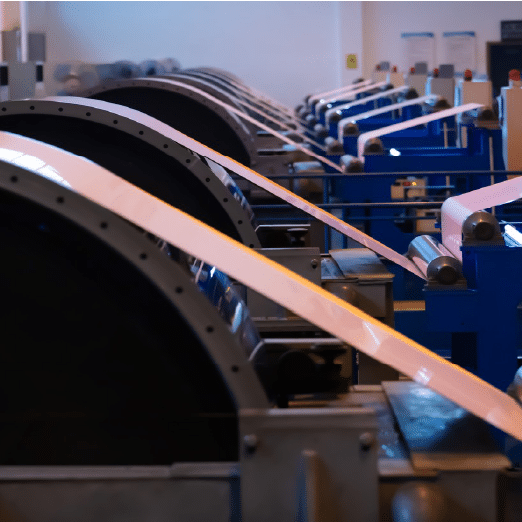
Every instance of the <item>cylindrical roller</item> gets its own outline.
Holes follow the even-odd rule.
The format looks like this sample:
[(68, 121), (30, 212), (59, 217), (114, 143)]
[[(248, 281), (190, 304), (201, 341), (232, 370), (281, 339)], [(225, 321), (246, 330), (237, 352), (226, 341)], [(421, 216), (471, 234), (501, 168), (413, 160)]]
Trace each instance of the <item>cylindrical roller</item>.
[(141, 76), (142, 72), (140, 67), (136, 64), (132, 62), (128, 61), (118, 61), (111, 65), (112, 77), (117, 79), (122, 78), (122, 79), (135, 78)]
[(419, 95), (415, 88), (410, 87), (400, 98), (402, 100), (409, 100), (414, 99), (419, 97)]
[(498, 118), (493, 109), (489, 107), (483, 107), (479, 109), (478, 110), (477, 117), (477, 121), (480, 123), (491, 122), (495, 122), (499, 119)]
[(462, 278), (462, 267), (460, 262), (452, 256), (450, 252), (440, 243), (434, 237), (423, 235), (415, 238), (410, 244), (408, 250), (408, 255), (428, 279), (444, 285), (450, 285), (455, 283)]
[(482, 241), (491, 241), (502, 237), (498, 220), (491, 214), (484, 211), (479, 211), (473, 213), (467, 217), (462, 226), (463, 240)]
[(167, 58), (159, 60), (159, 62), (164, 68), (167, 72), (167, 73), (177, 71), (181, 69), (181, 65), (179, 61), (173, 58)]
[(305, 119), (310, 113), (311, 115), (310, 109), (305, 106), (302, 109), (297, 112), (297, 116), (302, 119)]
[(378, 138), (372, 138), (367, 141), (366, 142), (364, 146), (364, 155), (379, 154), (383, 154), (384, 152), (384, 147), (382, 141)]
[(445, 98), (439, 98), (433, 105), (429, 105), (432, 112), (437, 112), (451, 108), (451, 106)]
[(350, 122), (343, 126), (343, 136), (358, 136), (360, 133), (357, 123), (353, 122)]
[(332, 137), (327, 137), (325, 140), (325, 144), (327, 149), (325, 153), (329, 156), (336, 156), (343, 155), (344, 153), (344, 149), (342, 145), (339, 141)]
[(323, 140), (328, 137), (328, 131), (325, 127), (325, 126), (319, 123), (317, 123), (314, 127), (314, 132), (317, 138), (321, 140)]
[(317, 117), (312, 114), (308, 114), (305, 118), (306, 123), (311, 127), (318, 123)]
[(153, 76), (159, 74), (163, 74), (167, 72), (163, 64), (157, 60), (153, 60), (149, 59), (150, 60), (145, 60), (139, 64), (139, 65), (143, 72), (144, 76)]
[(342, 114), (340, 111), (336, 111), (332, 114), (331, 114), (329, 118), (327, 118), (330, 123), (335, 123), (339, 122), (342, 118)]
[(350, 173), (357, 173), (364, 172), (364, 164), (357, 158), (353, 156), (349, 155), (345, 155), (341, 157), (340, 162), (343, 172)]

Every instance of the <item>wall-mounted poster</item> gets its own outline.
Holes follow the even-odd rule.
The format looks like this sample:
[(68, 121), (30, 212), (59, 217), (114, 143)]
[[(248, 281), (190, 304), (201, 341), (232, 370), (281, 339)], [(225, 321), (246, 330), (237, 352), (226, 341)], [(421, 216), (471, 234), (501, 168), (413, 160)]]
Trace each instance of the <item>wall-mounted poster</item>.
[(462, 74), (466, 69), (470, 69), (474, 74), (476, 71), (476, 36), (474, 31), (467, 31), (463, 32), (443, 32), (444, 56), (444, 63), (453, 64), (455, 69), (455, 73)]
[(434, 33), (428, 32), (422, 32), (418, 33), (402, 33), (401, 37), (403, 44), (403, 62), (402, 66), (403, 70), (409, 70), (415, 63), (422, 62), (426, 62), (428, 66), (428, 70), (432, 70), (435, 66), (435, 37)]

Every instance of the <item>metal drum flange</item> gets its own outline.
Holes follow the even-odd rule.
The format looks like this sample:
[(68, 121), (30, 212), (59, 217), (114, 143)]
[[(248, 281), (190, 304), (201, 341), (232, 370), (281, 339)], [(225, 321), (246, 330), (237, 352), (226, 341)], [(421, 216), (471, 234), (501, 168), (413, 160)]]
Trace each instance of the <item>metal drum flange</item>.
[[(156, 465), (182, 461), (237, 460), (237, 407), (266, 407), (267, 402), (253, 369), (236, 345), (236, 340), (214, 307), (197, 288), (183, 263), (164, 253), (143, 232), (120, 217), (68, 189), (23, 168), (0, 160), (0, 203), (2, 252), (0, 285), (6, 306), (0, 319), (3, 342), (0, 391), (3, 401), (0, 465)], [(122, 442), (120, 430), (137, 435), (130, 445)], [(184, 429), (169, 433), (172, 423), (184, 422)], [(82, 159), (88, 170), (100, 168)], [(211, 417), (204, 427), (197, 417)], [(202, 444), (195, 448), (191, 438), (199, 438)]]
[[(171, 126), (177, 130), (195, 139), (226, 156), (230, 157), (247, 166), (254, 166), (256, 162), (255, 134), (252, 128), (248, 126), (237, 116), (198, 93), (189, 85), (162, 78), (154, 78), (124, 80), (107, 83), (81, 93), (82, 96), (121, 104), (143, 112)], [(219, 97), (226, 96), (226, 104), (231, 104), (230, 97), (222, 90)], [(211, 92), (212, 97), (217, 87)]]
[(56, 97), (37, 100), (23, 100), (0, 103), (0, 129), (43, 141), (93, 161), (168, 203), (188, 213), (248, 246), (259, 247), (260, 243), (256, 235), (251, 209), (233, 181), (229, 178), (226, 185), (215, 175), (202, 158), (176, 141), (176, 132), (170, 127), (147, 115), (127, 107), (98, 100), (72, 97)]

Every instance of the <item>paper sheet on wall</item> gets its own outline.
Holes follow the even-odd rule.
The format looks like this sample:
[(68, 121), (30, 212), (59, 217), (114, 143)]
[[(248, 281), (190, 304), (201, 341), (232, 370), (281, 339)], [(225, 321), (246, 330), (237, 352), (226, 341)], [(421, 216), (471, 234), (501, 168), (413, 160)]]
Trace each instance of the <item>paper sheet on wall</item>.
[(403, 59), (402, 70), (408, 70), (418, 62), (426, 62), (428, 65), (428, 70), (432, 70), (435, 66), (435, 38), (434, 33), (426, 32), (421, 33), (401, 33), (401, 39), (403, 43)]
[(455, 68), (455, 72), (462, 74), (466, 69), (470, 69), (474, 74), (476, 71), (476, 41), (475, 32), (471, 31), (465, 32), (443, 32), (444, 58), (444, 63), (453, 64)]

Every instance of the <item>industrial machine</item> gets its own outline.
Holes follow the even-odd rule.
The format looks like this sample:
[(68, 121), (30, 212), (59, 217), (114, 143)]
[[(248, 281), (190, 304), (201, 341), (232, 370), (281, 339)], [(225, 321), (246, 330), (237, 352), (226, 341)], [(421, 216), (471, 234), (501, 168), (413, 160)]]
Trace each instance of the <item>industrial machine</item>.
[(397, 66), (391, 66), (389, 61), (382, 61), (376, 65), (374, 70), (371, 75), (371, 77), (374, 82), (385, 81), (394, 85), (398, 87), (404, 85), (404, 77), (403, 73), (399, 72)]
[[(201, 125), (202, 118), (186, 117), (178, 107), (181, 98), (197, 99), (199, 104), (208, 108), (209, 112), (220, 111), (224, 118), (233, 118), (250, 126), (248, 133), (242, 134), (234, 128), (235, 138), (230, 134), (209, 132), (218, 150), (263, 173), (289, 175), (285, 185), (318, 200), (333, 195), (334, 201), (347, 202), (399, 202), (404, 200), (413, 203), (421, 197), (436, 194), (439, 201), (453, 190), (460, 192), (474, 188), (468, 181), (490, 183), (490, 173), (470, 178), (459, 177), (456, 181), (444, 175), (438, 177), (399, 176), (384, 182), (382, 190), (368, 184), (368, 180), (353, 176), (344, 180), (334, 180), (325, 184), (323, 180), (292, 182), (291, 172), (298, 177), (311, 172), (322, 173), (320, 163), (299, 162), (293, 152), (276, 149), (260, 149), (261, 140), (266, 140), (266, 136), (260, 137), (255, 124), (229, 111), (226, 107), (232, 107), (259, 122), (264, 111), (254, 112), (255, 97), (251, 96), (244, 102), (246, 90), (240, 91), (237, 83), (219, 74), (200, 71), (176, 72), (168, 78), (131, 80), (97, 88), (87, 94), (138, 108), (161, 119), (174, 127), (191, 125), (195, 128), (184, 128), (185, 132), (209, 144), (205, 133), (216, 126)], [(469, 157), (475, 162), (474, 169), (487, 172), (493, 160), (495, 169), (502, 169), (502, 160), (498, 154), (493, 159), (490, 141), (494, 139), (493, 150), (499, 150), (500, 130), (493, 129), (494, 121), (476, 119), (460, 123), (466, 146), (459, 149), (448, 147), (458, 141), (454, 115), (445, 117), (443, 111), (422, 129), (402, 129), (400, 137), (382, 138), (390, 142), (391, 156), (369, 156), (363, 165), (366, 172), (420, 172), (424, 164), (436, 161), (438, 170), (470, 170)], [(365, 231), (399, 249), (406, 248), (414, 234), (434, 231), (438, 212), (428, 209), (400, 211), (397, 219), (368, 224), (368, 208), (342, 215), (360, 228), (362, 222)], [(256, 137), (248, 158), (236, 151), (230, 151), (231, 143), (246, 142), (252, 136)], [(326, 158), (338, 162), (342, 154), (331, 147), (326, 152)], [(349, 159), (345, 163), (346, 171), (361, 170), (360, 164)], [(433, 153), (435, 144), (446, 145), (436, 156), (425, 156)], [(408, 108), (417, 106), (410, 100), (400, 107), (406, 115)], [(248, 190), (247, 196), (253, 202), (255, 197), (242, 182), (236, 180), (243, 190)], [(345, 144), (354, 143), (357, 137), (352, 134), (344, 138)], [(390, 212), (371, 211), (379, 220)], [(424, 150), (411, 148), (412, 141), (424, 145)], [(339, 172), (327, 164), (323, 172), (330, 173)], [(265, 105), (263, 109), (270, 112), (276, 121), (276, 113)], [(317, 144), (310, 146), (318, 154), (322, 154)], [(222, 107), (204, 93), (227, 105)], [(364, 91), (369, 86), (347, 92)], [(327, 96), (323, 103), (319, 99), (316, 108), (327, 101)], [(189, 110), (189, 104), (183, 102), (185, 110)], [(393, 155), (398, 149), (401, 156)], [(360, 119), (363, 129), (366, 122)], [(288, 118), (284, 125), (292, 123)], [(289, 172), (288, 163), (293, 167)]]
[[(448, 196), (468, 191), (506, 179), (502, 154), (502, 139), (501, 126), (490, 109), (481, 110), (477, 103), (443, 110), (386, 127), (344, 137), (344, 141), (353, 153), (356, 146), (356, 154), (343, 156), (342, 160), (347, 177), (333, 178), (329, 193), (339, 201), (348, 202), (389, 202), (410, 201), (413, 207), (415, 201), (444, 201)], [(407, 234), (418, 234), (429, 230), (434, 233), (438, 217), (431, 209), (431, 221), (410, 219), (425, 213), (426, 209), (400, 209), (395, 220), (384, 221), (378, 217), (390, 212), (385, 209), (376, 208), (351, 211), (350, 223), (367, 223), (365, 230), (374, 237), (399, 250), (405, 249), (413, 237), (407, 238)], [(444, 146), (435, 146), (429, 137), (436, 134), (444, 138)], [(459, 135), (466, 137), (456, 146), (449, 146), (449, 128), (455, 141)], [(465, 117), (460, 117), (457, 129), (456, 114), (474, 111)], [(442, 132), (433, 131), (433, 125), (437, 125)], [(372, 216), (378, 218), (372, 224), (368, 219)], [(423, 140), (425, 145), (420, 147)]]
[[(334, 252), (321, 256), (319, 248), (301, 248), (307, 244), (302, 238), (308, 227), (257, 227), (250, 207), (230, 175), (238, 164), (230, 160), (232, 171), (227, 171), (214, 161), (220, 155), (145, 114), (106, 102), (69, 97), (40, 100), (26, 100), (3, 104), (5, 120), (0, 117), (0, 127), (61, 147), (106, 167), (159, 198), (201, 220), (251, 248), (265, 247), (262, 251), (266, 256), (273, 257), (317, 284), (322, 284), (341, 298), (358, 306), (393, 326), (393, 308), (391, 286), (392, 277), (375, 255), (361, 252)], [(333, 364), (333, 358), (346, 353), (348, 348), (342, 343), (322, 340), (320, 331), (311, 323), (249, 291), (247, 298), (258, 327), (266, 336), (279, 337), (312, 336), (311, 342), (298, 341), (297, 358), (305, 359), (314, 374), (316, 366), (312, 359), (329, 360), (334, 373), (329, 377), (306, 378), (299, 386), (305, 391), (342, 386), (352, 374), (361, 383), (379, 382), (379, 378), (396, 378), (396, 371), (377, 367), (364, 358), (353, 370), (349, 355), (345, 359), (343, 375), (334, 374), (340, 368)], [(282, 356), (292, 348), (291, 339), (282, 339), (270, 350)], [(214, 160), (201, 158), (201, 149), (194, 153), (186, 148), (194, 142), (207, 154), (215, 154)], [(354, 258), (357, 268), (345, 266)], [(350, 226), (340, 223), (348, 231)]]
[(441, 64), (439, 67), (433, 70), (431, 75), (428, 76), (426, 83), (426, 88), (425, 90), (426, 94), (436, 94), (445, 98), (452, 107), (454, 104), (455, 84), (455, 69), (453, 64)]
[[(326, 127), (330, 136), (339, 137), (335, 126), (342, 120), (360, 114), (375, 110), (381, 109), (383, 114), (387, 115), (392, 118), (394, 107), (391, 107), (388, 112), (384, 110), (385, 107), (392, 106), (397, 102), (418, 97), (417, 92), (405, 86), (390, 89), (388, 84), (380, 92), (357, 100), (347, 102), (327, 110), (325, 116)], [(421, 100), (420, 103), (425, 100)]]
[(498, 98), (499, 112), (499, 117), (502, 133), (502, 153), (506, 169), (516, 171), (522, 169), (522, 155), (520, 151), (519, 143), (522, 135), (522, 125), (520, 119), (520, 103), (522, 100), (522, 84), (519, 70), (512, 70), (509, 75), (508, 86), (502, 87)]
[[(494, 444), (483, 418), (521, 439), (522, 410), (512, 398), (425, 351), (376, 320), (153, 197), (89, 161), (38, 142), (2, 132), (0, 170), (3, 220), (2, 239), (11, 245), (2, 260), (10, 276), (2, 281), (13, 311), (1, 319), (11, 349), (3, 350), (6, 371), (1, 384), (4, 456), (0, 466), (0, 513), (8, 520), (173, 520), (306, 520), (401, 521), (410, 520), (511, 522), (518, 519), (522, 476)], [(356, 387), (345, 396), (295, 396), (288, 408), (274, 408), (269, 383), (262, 375), (264, 350), (244, 308), (213, 266), (221, 266), (234, 278), (290, 308), (330, 333), (415, 379), (369, 387)]]
[[(430, 237), (420, 236), (410, 244), (410, 254), (421, 259), (425, 269), (433, 271), (425, 290), (427, 330), (452, 332), (452, 360), (475, 373), (500, 389), (507, 389), (510, 382), (508, 374), (517, 371), (521, 344), (519, 310), (522, 294), (519, 277), (498, 278), (493, 275), (499, 272), (515, 274), (522, 252), (521, 236), (516, 227), (508, 222), (509, 210), (503, 209), (504, 203), (510, 203), (518, 196), (521, 184), (519, 176), (510, 180), (447, 199), (442, 206), (441, 225), (442, 241), (440, 245)], [(483, 210), (492, 207), (498, 217)], [(491, 348), (498, 342), (498, 351)], [(516, 208), (513, 216), (520, 212)], [(499, 222), (499, 215), (505, 216)]]
[[(8, 102), (2, 105), (0, 126), (3, 130), (10, 131), (36, 139), (88, 158), (169, 203), (214, 226), (222, 232), (254, 247), (262, 246), (255, 232), (253, 216), (245, 199), (226, 173), (220, 170), (216, 173), (197, 157), (176, 142), (177, 134), (170, 128), (147, 116), (113, 104), (72, 97), (58, 97), (39, 100), (24, 100)], [(206, 203), (201, 205), (199, 198)]]
[[(309, 159), (306, 151), (286, 147), (283, 141), (265, 133), (258, 134), (264, 117), (245, 108), (246, 102), (202, 78), (185, 74), (159, 78), (135, 79), (117, 82), (97, 87), (81, 93), (85, 96), (126, 106), (148, 114), (173, 127), (225, 155), (264, 174), (280, 174), (288, 171), (286, 164), (303, 159)], [(231, 106), (237, 113), (230, 111)], [(303, 137), (293, 136), (299, 140)], [(283, 121), (281, 124), (288, 127)]]
[[(355, 113), (345, 117), (341, 114), (332, 114), (330, 120), (330, 133), (338, 138), (347, 154), (353, 153), (355, 141), (359, 134), (400, 123), (420, 117), (424, 114), (436, 112), (448, 107), (443, 99), (433, 95), (418, 97), (415, 92), (408, 91), (412, 95), (407, 99), (380, 108), (364, 112)], [(432, 145), (430, 146), (455, 145), (454, 121), (435, 120), (424, 127), (420, 125), (414, 126), (410, 132), (404, 132), (393, 137), (398, 138), (398, 143), (408, 144), (410, 147)], [(450, 128), (444, 128), (444, 123), (449, 124)]]
[(414, 89), (421, 95), (425, 93), (427, 78), (428, 80), (428, 68), (426, 62), (417, 62), (410, 70), (405, 79), (405, 84)]

